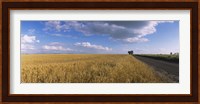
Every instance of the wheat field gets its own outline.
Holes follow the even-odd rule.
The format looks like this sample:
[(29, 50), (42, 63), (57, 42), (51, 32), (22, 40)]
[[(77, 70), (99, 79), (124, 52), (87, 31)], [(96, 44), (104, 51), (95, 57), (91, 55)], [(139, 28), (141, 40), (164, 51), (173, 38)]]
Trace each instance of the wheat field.
[(154, 71), (154, 69), (130, 55), (114, 54), (24, 54), (22, 55), (21, 56), (21, 82), (24, 83), (161, 83), (170, 82), (170, 80), (165, 76), (158, 73)]

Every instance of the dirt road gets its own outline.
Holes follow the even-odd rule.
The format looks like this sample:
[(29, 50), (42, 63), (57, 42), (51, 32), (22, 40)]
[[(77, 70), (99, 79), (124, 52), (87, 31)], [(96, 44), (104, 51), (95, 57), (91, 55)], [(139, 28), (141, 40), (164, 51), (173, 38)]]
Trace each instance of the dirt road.
[(150, 58), (139, 56), (134, 56), (134, 57), (143, 62), (149, 65), (150, 66), (151, 66), (157, 71), (168, 76), (170, 79), (176, 82), (179, 82), (179, 64), (175, 63), (165, 62), (167, 61), (158, 60)]

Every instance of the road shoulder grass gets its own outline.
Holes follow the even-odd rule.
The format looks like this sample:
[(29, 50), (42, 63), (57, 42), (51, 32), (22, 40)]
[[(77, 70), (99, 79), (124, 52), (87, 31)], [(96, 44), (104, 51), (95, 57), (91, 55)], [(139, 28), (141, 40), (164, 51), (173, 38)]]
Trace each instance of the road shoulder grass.
[(165, 61), (173, 63), (179, 63), (179, 55), (174, 54), (176, 55), (172, 54), (174, 55), (166, 54), (135, 54), (135, 56), (139, 56), (144, 57), (155, 59)]

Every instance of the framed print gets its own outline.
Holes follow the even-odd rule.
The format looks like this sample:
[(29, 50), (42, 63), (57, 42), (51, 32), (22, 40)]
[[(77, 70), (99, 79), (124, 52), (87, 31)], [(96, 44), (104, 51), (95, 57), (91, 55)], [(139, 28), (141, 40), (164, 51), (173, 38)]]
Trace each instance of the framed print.
[(198, 7), (197, 2), (108, 2), (2, 2), (2, 78), (3, 87), (2, 94), (2, 100), (5, 102), (142, 102), (198, 102)]

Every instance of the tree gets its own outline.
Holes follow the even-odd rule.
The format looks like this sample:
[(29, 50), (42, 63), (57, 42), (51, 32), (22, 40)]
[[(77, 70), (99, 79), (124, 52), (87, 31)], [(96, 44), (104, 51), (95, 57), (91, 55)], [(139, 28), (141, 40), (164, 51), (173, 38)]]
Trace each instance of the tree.
[(132, 55), (134, 53), (132, 49), (131, 51), (127, 51), (129, 52), (127, 53)]

